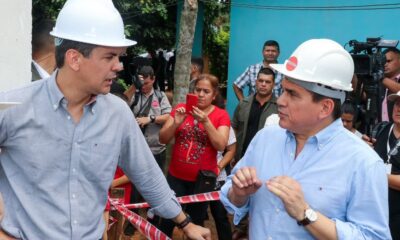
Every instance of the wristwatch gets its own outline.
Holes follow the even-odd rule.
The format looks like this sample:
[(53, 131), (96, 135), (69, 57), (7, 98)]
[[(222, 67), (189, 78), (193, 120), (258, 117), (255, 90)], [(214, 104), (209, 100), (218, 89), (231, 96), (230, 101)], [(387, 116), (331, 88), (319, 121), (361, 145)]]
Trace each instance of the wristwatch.
[(179, 229), (183, 229), (185, 227), (191, 222), (192, 222), (192, 221), (191, 217), (187, 214), (186, 215), (185, 213), (186, 217), (182, 222), (176, 224), (176, 225)]
[(150, 122), (153, 123), (154, 123), (156, 118), (155, 115), (150, 115), (149, 118), (150, 118)]
[(305, 211), (305, 216), (303, 220), (296, 222), (301, 226), (305, 226), (316, 221), (317, 221), (318, 216), (316, 212), (312, 209), (311, 208), (307, 208)]

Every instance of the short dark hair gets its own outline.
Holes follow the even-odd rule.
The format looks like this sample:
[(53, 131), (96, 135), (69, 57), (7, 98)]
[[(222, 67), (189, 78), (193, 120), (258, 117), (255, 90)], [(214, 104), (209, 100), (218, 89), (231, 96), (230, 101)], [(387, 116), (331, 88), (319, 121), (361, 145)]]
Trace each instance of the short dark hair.
[(257, 74), (257, 79), (258, 79), (260, 74), (268, 75), (272, 75), (273, 76), (273, 80), (275, 83), (275, 72), (271, 69), (267, 67), (265, 68), (261, 68)]
[(204, 64), (204, 62), (202, 58), (198, 57), (194, 57), (192, 58), (191, 59), (191, 64), (194, 65), (198, 66), (198, 68), (201, 74), (203, 72)]
[(334, 104), (334, 108), (332, 114), (332, 116), (335, 120), (341, 117), (341, 103), (340, 99), (331, 98), (331, 97), (324, 96), (320, 94), (307, 90), (308, 91), (312, 94), (312, 101), (316, 103), (321, 101), (325, 99), (329, 99), (333, 100)]
[(49, 46), (54, 45), (54, 37), (50, 35), (50, 32), (53, 28), (55, 23), (51, 20), (47, 19), (43, 19), (38, 22), (34, 23), (32, 27), (32, 52), (34, 53), (43, 49), (44, 49)]
[(277, 49), (279, 53), (280, 51), (279, 43), (277, 41), (273, 40), (268, 40), (264, 43), (262, 51), (263, 50), (265, 50), (263, 49), (267, 46), (275, 46)]
[(154, 76), (154, 71), (152, 67), (150, 66), (144, 65), (146, 66), (141, 67), (139, 71), (138, 70), (138, 74), (144, 76), (142, 77), (146, 78), (150, 76), (152, 79)]
[(386, 51), (385, 49), (383, 53), (385, 54), (389, 52), (393, 52), (395, 54), (400, 57), (400, 50), (394, 47), (389, 47), (391, 48), (387, 48)]
[(81, 53), (85, 58), (88, 58), (94, 48), (98, 47), (97, 45), (86, 43), (79, 42), (71, 40), (63, 39), (62, 39), (60, 44), (56, 46), (56, 48), (55, 55), (57, 68), (60, 68), (64, 66), (65, 55), (68, 50), (70, 49), (74, 49)]

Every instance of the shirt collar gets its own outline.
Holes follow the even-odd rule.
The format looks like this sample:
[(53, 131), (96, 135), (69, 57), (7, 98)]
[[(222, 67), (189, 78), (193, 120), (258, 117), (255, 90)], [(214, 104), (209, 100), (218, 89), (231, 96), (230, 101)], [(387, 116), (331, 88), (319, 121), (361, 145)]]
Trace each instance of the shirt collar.
[[(48, 90), (53, 110), (55, 111), (64, 103), (66, 103), (66, 101), (63, 94), (59, 88), (56, 82), (56, 77), (58, 73), (58, 69), (54, 71), (50, 77), (47, 82)], [(85, 106), (89, 106), (89, 109), (92, 114), (96, 113), (95, 112), (94, 106), (96, 102), (97, 98), (97, 96), (93, 95)]]
[[(320, 150), (326, 146), (341, 130), (343, 128), (343, 124), (340, 118), (339, 118), (323, 129), (319, 131), (315, 136), (310, 137), (308, 141), (312, 141), (316, 143), (318, 148), (318, 150)], [(291, 131), (287, 130), (286, 129), (287, 136), (292, 139), (294, 139), (294, 135)]]

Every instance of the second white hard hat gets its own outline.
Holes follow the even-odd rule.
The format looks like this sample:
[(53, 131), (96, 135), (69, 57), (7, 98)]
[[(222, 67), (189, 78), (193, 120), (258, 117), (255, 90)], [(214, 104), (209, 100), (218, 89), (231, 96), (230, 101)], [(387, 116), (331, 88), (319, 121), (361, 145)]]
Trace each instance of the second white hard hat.
[(63, 7), (60, 12), (57, 19), (56, 24), (50, 34), (58, 38), (71, 40), (79, 42), (87, 43), (104, 46), (117, 47), (125, 47), (135, 45), (136, 41), (126, 39), (124, 32), (124, 26), (122, 18), (120, 14), (114, 6), (111, 0), (68, 0)]
[(271, 64), (270, 66), (287, 77), (306, 82), (321, 84), (337, 90), (352, 91), (351, 81), (354, 73), (354, 64), (351, 55), (340, 45), (334, 41), (327, 39), (311, 39), (301, 44), (292, 54), (290, 58), (286, 60), (284, 64)]

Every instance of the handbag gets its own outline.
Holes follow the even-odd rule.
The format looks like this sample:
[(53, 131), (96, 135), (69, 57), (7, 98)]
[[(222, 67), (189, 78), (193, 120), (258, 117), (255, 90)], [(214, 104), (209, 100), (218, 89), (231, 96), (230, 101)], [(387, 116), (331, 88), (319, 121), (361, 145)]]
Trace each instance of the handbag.
[(200, 170), (198, 173), (194, 188), (194, 192), (195, 194), (200, 193), (210, 192), (214, 190), (216, 184), (216, 180), (217, 176), (213, 171), (205, 170)]

